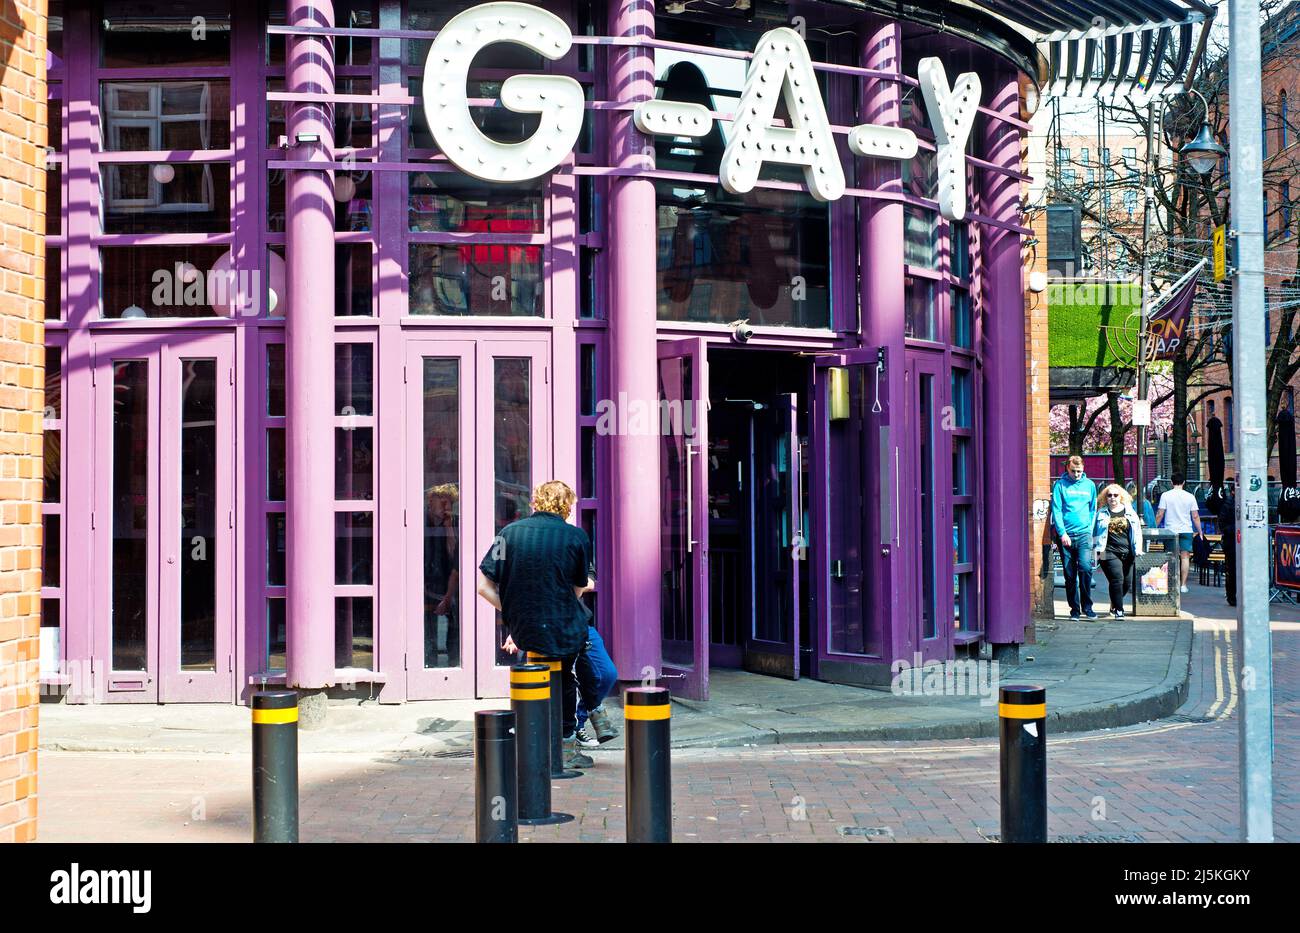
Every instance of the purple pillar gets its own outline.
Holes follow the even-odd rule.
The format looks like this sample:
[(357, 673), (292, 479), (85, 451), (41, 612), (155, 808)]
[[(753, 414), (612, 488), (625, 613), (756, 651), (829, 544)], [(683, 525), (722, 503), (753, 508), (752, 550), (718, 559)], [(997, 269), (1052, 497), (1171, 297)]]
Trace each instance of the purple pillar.
[[(983, 279), (982, 284), (983, 421), (984, 615), (988, 642), (995, 644), (1022, 643), (1031, 608), (1028, 572), (1029, 523), (1025, 351), (1025, 316), (1020, 233), (985, 225), (982, 232)], [(995, 220), (1018, 225), (1020, 218), (1020, 181), (1012, 176), (985, 171), (981, 195), (983, 213)], [(985, 118), (982, 145), (985, 160), (1012, 170), (1020, 167), (1021, 131), (1015, 124)], [(1006, 72), (986, 84), (990, 109), (1014, 119), (1019, 118), (1019, 88), (1016, 74)]]
[[(314, 170), (289, 170), (286, 185), (286, 239), (287, 469), (287, 682), (290, 687), (320, 688), (333, 683), (334, 660), (333, 547), (334, 538), (333, 469), (334, 221), (333, 172)], [(287, 44), (286, 87), (291, 94), (334, 94), (333, 38), (322, 36), (291, 36)], [(288, 105), (289, 159), (326, 162), (333, 159), (333, 105), (307, 102)], [(333, 0), (289, 0), (288, 23), (294, 26), (334, 27)], [(315, 136), (317, 141), (298, 141), (303, 136)]]
[[(615, 434), (610, 437), (612, 508), (611, 534), (613, 577), (608, 595), (613, 607), (613, 659), (625, 677), (636, 678), (644, 667), (661, 668), (659, 438), (652, 434)], [(613, 177), (608, 200), (608, 246), (610, 397), (632, 406), (645, 403), (652, 412), (657, 402), (655, 189), (647, 178)], [(617, 101), (640, 101), (655, 96), (653, 51), (647, 48), (611, 49), (608, 96)], [(609, 160), (612, 166), (653, 167), (651, 143), (636, 130), (630, 110), (609, 113)], [(609, 29), (612, 36), (654, 36), (653, 0), (625, 0), (611, 5)]]
[[(885, 347), (887, 365), (881, 381), (883, 412), (870, 415), (865, 431), (876, 432), (875, 442), (881, 451), (881, 467), (869, 469), (869, 497), (878, 507), (864, 540), (874, 542), (871, 611), (886, 626), (881, 643), (885, 658), (910, 658), (915, 649), (911, 611), (912, 597), (907, 556), (902, 551), (891, 505), (901, 493), (906, 476), (894, 476), (895, 471), (907, 469), (902, 447), (907, 429), (904, 375), (905, 292), (902, 271), (904, 267), (904, 209), (901, 201), (864, 199), (859, 209), (860, 299), (864, 348)], [(861, 27), (859, 52), (863, 68), (901, 74), (901, 26), (895, 21), (874, 18)], [(894, 126), (900, 123), (902, 84), (886, 79), (865, 79), (860, 122)], [(860, 160), (860, 170), (868, 172), (866, 186), (878, 191), (902, 194), (901, 167), (892, 160)]]

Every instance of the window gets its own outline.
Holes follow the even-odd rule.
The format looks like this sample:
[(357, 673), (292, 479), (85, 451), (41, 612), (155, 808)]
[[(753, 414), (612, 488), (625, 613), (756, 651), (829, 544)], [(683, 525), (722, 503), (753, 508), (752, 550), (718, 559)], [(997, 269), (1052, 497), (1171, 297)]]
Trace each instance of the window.
[(1292, 203), (1290, 195), (1289, 181), (1283, 181), (1280, 190), (1281, 202), (1282, 226), (1281, 235), (1288, 238), (1292, 233)]
[(1090, 164), (1090, 160), (1089, 149), (1086, 147), (1082, 147), (1080, 159), (1082, 165), (1087, 166)]
[(1069, 164), (1071, 157), (1071, 152), (1070, 148), (1060, 147), (1057, 150), (1056, 158), (1059, 164)]
[(1129, 220), (1133, 219), (1137, 205), (1137, 191), (1130, 189), (1124, 191), (1124, 204)]
[(1085, 173), (1086, 183), (1090, 186), (1095, 185), (1096, 181), (1096, 174), (1094, 169), (1088, 168)]
[(1279, 120), (1278, 131), (1279, 150), (1285, 149), (1289, 144), (1288, 111), (1288, 100), (1287, 93), (1284, 89), (1279, 92), (1278, 109)]
[(1132, 170), (1135, 170), (1137, 163), (1137, 157), (1136, 148), (1132, 147), (1127, 147), (1122, 149), (1122, 157), (1124, 164)]
[(1067, 168), (1062, 171), (1061, 176), (1063, 185), (1067, 187), (1074, 187), (1077, 182), (1076, 170), (1072, 168)]
[(1100, 163), (1104, 166), (1110, 165), (1110, 151), (1109, 147), (1102, 147), (1100, 150)]
[(1232, 454), (1234, 447), (1234, 434), (1233, 401), (1231, 397), (1224, 399), (1225, 423), (1225, 451)]

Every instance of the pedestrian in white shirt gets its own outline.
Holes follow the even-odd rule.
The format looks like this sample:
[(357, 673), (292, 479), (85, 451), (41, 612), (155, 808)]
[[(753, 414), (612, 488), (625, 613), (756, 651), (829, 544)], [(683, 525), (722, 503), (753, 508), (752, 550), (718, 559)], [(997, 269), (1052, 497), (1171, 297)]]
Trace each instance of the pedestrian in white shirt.
[(1162, 494), (1157, 507), (1156, 524), (1167, 529), (1175, 534), (1176, 549), (1180, 559), (1180, 592), (1188, 593), (1187, 581), (1194, 537), (1204, 537), (1198, 511), (1198, 504), (1194, 495), (1184, 489), (1185, 475), (1176, 471), (1172, 476), (1173, 488)]

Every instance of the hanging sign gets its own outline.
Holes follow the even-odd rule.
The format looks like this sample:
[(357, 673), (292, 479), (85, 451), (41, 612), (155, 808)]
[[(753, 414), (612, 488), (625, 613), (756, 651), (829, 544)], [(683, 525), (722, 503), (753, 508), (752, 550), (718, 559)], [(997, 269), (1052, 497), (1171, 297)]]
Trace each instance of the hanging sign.
[(1132, 403), (1131, 422), (1133, 426), (1150, 426), (1151, 422), (1151, 404), (1149, 400), (1143, 400), (1135, 399)]
[(1222, 282), (1226, 277), (1226, 245), (1225, 226), (1216, 224), (1213, 231), (1213, 276), (1215, 282)]
[(1274, 566), (1274, 585), (1286, 589), (1300, 590), (1300, 526), (1279, 526), (1273, 528)]
[[(466, 94), (467, 75), (476, 54), (491, 43), (518, 44), (552, 61), (565, 56), (572, 48), (572, 34), (566, 23), (553, 13), (527, 3), (491, 1), (456, 14), (435, 37), (426, 60), (423, 81), (423, 108), (436, 145), (460, 171), (488, 182), (518, 182), (539, 177), (557, 168), (576, 145), (584, 115), (584, 92), (579, 82), (567, 76), (522, 74), (509, 77), (501, 84), (501, 104), (510, 111), (542, 115), (535, 134), (520, 143), (502, 143), (484, 134), (473, 121)], [(809, 194), (819, 201), (837, 201), (845, 192), (845, 175), (804, 38), (793, 28), (778, 27), (763, 34), (754, 50), (720, 167), (719, 181), (726, 191), (739, 194), (752, 190), (765, 163), (801, 166)], [(965, 151), (982, 91), (978, 75), (964, 72), (951, 87), (942, 63), (932, 56), (918, 62), (918, 81), (936, 139), (940, 214), (950, 220), (963, 220), (966, 210)], [(635, 125), (645, 135), (695, 138), (706, 136), (715, 120), (702, 104), (654, 99), (639, 103), (634, 110)], [(847, 145), (855, 155), (905, 161), (914, 157), (918, 148), (916, 134), (904, 127), (863, 124), (850, 128)], [(778, 102), (785, 102), (791, 125), (778, 127), (773, 121)]]

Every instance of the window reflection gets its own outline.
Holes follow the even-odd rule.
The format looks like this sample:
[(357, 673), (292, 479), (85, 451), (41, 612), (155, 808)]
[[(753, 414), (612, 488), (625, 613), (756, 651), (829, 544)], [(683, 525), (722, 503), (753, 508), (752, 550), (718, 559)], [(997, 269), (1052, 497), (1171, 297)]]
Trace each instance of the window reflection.
[(409, 176), (409, 229), (413, 232), (463, 232), (532, 234), (543, 232), (542, 186), (538, 181), (515, 184), (490, 184), (458, 174), (439, 172), (421, 172)]
[(459, 581), (460, 453), (459, 422), (460, 413), (459, 360), (454, 358), (426, 358), (423, 362), (423, 436), (421, 452), (425, 498), (423, 531), (424, 581), (423, 617), (424, 635), (424, 668), (461, 666), (461, 631)]
[(409, 247), (409, 297), (411, 314), (518, 316), (541, 316), (545, 307), (540, 246), (488, 245), (449, 246), (415, 243)]
[(229, 164), (107, 163), (102, 166), (101, 184), (104, 212), (104, 229), (106, 233), (215, 233), (230, 231), (230, 168)]
[[(527, 358), (495, 358), (494, 363), (494, 415), (493, 419), (494, 477), (494, 533), (498, 532), (508, 524), (530, 514), (532, 482), (531, 455), (531, 360)], [(512, 663), (511, 657), (499, 647), (504, 643), (506, 634), (499, 612), (496, 612), (496, 663), (503, 666)]]
[(113, 392), (112, 562), (111, 628), (112, 669), (117, 670), (146, 670), (148, 606), (148, 531), (149, 499), (148, 468), (151, 434), (149, 423), (149, 363), (145, 360), (114, 361)]
[(231, 46), (230, 2), (221, 0), (103, 0), (100, 19), (102, 62), (105, 67), (131, 67), (191, 65), (229, 65)]
[(106, 151), (207, 150), (230, 148), (230, 84), (227, 80), (177, 81), (104, 81), (101, 86), (101, 100), (103, 127), (103, 146)]

